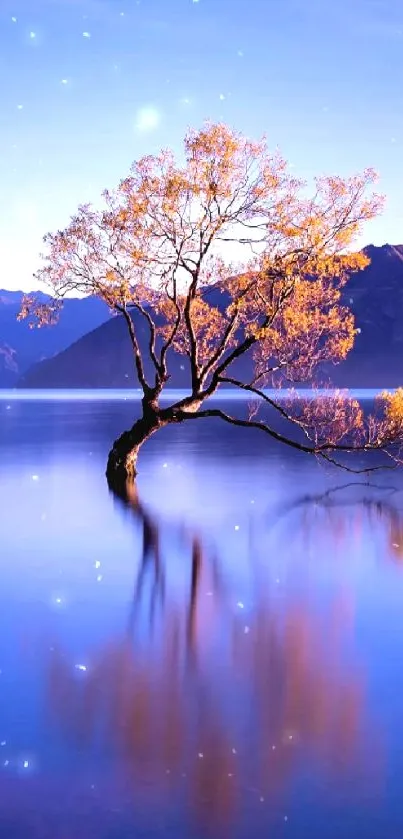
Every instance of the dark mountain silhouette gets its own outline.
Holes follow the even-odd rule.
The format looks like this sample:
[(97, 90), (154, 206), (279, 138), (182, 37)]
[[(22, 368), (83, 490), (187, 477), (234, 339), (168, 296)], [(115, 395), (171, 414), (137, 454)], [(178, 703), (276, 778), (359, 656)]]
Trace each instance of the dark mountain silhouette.
[[(369, 246), (365, 250), (372, 263), (363, 271), (353, 274), (345, 290), (345, 298), (355, 313), (357, 326), (360, 330), (353, 350), (347, 360), (340, 365), (327, 367), (324, 372), (337, 386), (362, 387), (393, 387), (403, 383), (403, 246), (387, 245), (381, 247)], [(19, 387), (36, 388), (71, 388), (110, 387), (123, 388), (138, 387), (130, 344), (122, 317), (114, 317), (78, 340), (61, 353), (32, 367), (19, 381)], [(173, 387), (183, 387), (188, 383), (186, 359), (172, 353), (170, 367), (172, 375), (169, 385)], [(145, 348), (148, 334), (146, 325), (141, 317), (135, 315), (141, 345)], [(231, 372), (246, 375), (251, 361), (245, 359)], [(210, 292), (216, 305), (226, 298), (215, 289)]]
[[(0, 290), (0, 387), (13, 387), (21, 375), (35, 363), (55, 355), (93, 328), (106, 321), (110, 315), (106, 305), (94, 297), (82, 299), (70, 299), (66, 300), (57, 325), (44, 327), (40, 329), (31, 329), (26, 321), (19, 322), (17, 318), (23, 296), (22, 291), (12, 291)], [(37, 295), (44, 301), (49, 298), (44, 294)]]
[[(122, 316), (114, 316), (108, 321), (84, 336), (56, 356), (45, 360), (31, 367), (19, 381), (18, 386), (24, 388), (134, 388), (139, 386), (134, 366), (133, 355), (125, 321)], [(169, 384), (173, 387), (185, 387), (188, 381), (186, 370), (186, 359), (171, 353), (176, 358), (170, 368), (173, 374)], [(134, 313), (133, 317), (141, 346), (145, 350), (148, 336), (147, 327), (142, 316)], [(145, 351), (145, 369), (151, 379), (152, 369)]]
[(352, 275), (345, 289), (345, 298), (355, 314), (356, 324), (360, 331), (356, 338), (353, 350), (344, 362), (330, 371), (331, 378), (339, 385), (362, 387), (395, 387), (403, 384), (403, 245), (394, 246), (387, 244), (381, 247), (371, 245), (363, 249), (372, 262), (365, 270)]

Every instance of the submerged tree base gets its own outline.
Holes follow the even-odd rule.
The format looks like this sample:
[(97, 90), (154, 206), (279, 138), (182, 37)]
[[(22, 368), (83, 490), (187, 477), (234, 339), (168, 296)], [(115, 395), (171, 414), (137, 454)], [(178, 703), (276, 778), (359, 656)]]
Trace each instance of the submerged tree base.
[(151, 436), (155, 432), (164, 425), (160, 418), (156, 413), (151, 416), (143, 417), (136, 422), (129, 431), (125, 431), (114, 442), (108, 457), (106, 475), (109, 487), (120, 494), (124, 491), (128, 483), (134, 483), (137, 473), (137, 461), (140, 450), (142, 446)]
[(114, 441), (111, 451), (109, 453), (106, 472), (108, 483), (111, 487), (118, 489), (124, 486), (127, 481), (134, 481), (137, 474), (137, 459), (141, 446), (149, 436), (141, 420), (128, 431), (124, 431), (122, 435)]

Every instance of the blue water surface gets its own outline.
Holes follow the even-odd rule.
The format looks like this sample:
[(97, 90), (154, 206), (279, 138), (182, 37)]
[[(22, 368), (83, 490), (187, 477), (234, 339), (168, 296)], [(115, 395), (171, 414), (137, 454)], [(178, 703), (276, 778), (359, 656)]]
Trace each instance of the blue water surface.
[(1, 547), (0, 632), (0, 835), (6, 839), (121, 839), (290, 837), (392, 839), (403, 836), (403, 725), (402, 721), (403, 579), (403, 477), (399, 471), (356, 476), (321, 466), (311, 457), (282, 448), (259, 434), (211, 420), (186, 423), (157, 433), (140, 454), (138, 483), (127, 506), (109, 494), (104, 475), (107, 452), (114, 437), (133, 422), (138, 408), (127, 393), (16, 393), (0, 394), (0, 541)]

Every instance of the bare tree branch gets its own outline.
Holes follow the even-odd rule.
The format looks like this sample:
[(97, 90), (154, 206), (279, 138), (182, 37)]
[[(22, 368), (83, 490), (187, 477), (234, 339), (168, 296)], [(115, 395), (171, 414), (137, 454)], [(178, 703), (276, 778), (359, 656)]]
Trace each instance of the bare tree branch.
[(143, 362), (132, 318), (126, 307), (122, 305), (117, 304), (116, 309), (123, 315), (128, 329), (135, 358), (136, 369), (139, 381), (145, 395), (150, 389), (145, 377)]

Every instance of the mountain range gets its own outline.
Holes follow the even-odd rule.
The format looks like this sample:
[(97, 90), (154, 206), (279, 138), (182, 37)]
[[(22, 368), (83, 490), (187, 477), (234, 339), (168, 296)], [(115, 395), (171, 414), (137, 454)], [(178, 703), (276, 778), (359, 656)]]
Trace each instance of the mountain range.
[[(25, 323), (17, 323), (16, 318), (21, 299), (20, 292), (0, 292), (0, 363), (0, 386), (16, 386), (26, 388), (133, 388), (138, 387), (126, 325), (121, 317), (110, 317), (104, 304), (95, 298), (66, 301), (59, 323), (55, 326), (31, 331)], [(352, 275), (345, 289), (345, 300), (353, 310), (359, 330), (354, 348), (346, 361), (325, 371), (337, 386), (360, 387), (393, 387), (403, 384), (403, 245), (393, 246), (388, 244), (380, 247), (368, 246), (365, 251), (371, 261), (367, 268)], [(188, 381), (186, 359), (172, 352), (170, 367), (172, 374), (169, 385), (173, 387), (185, 387)], [(140, 338), (140, 346), (146, 347), (148, 330), (142, 317), (134, 315)], [(247, 373), (248, 360), (238, 365), (237, 373), (242, 375)], [(219, 305), (220, 294), (215, 291), (214, 303)]]
[[(14, 387), (22, 375), (33, 365), (56, 355), (89, 331), (97, 327), (108, 319), (109, 311), (106, 305), (94, 296), (83, 299), (66, 299), (57, 325), (31, 329), (27, 321), (18, 321), (17, 317), (22, 305), (23, 292), (0, 290), (0, 388)], [(50, 298), (46, 295), (38, 293), (39, 302), (45, 302)]]

